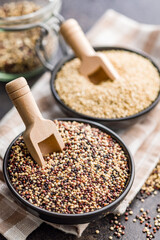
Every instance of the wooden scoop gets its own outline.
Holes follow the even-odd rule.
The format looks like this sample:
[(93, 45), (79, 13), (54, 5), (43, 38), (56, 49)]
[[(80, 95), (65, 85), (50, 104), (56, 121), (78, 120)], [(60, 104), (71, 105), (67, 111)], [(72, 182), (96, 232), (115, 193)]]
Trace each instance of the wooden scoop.
[(112, 80), (113, 80), (119, 77), (118, 74), (111, 63), (106, 56), (102, 53), (96, 53), (95, 51), (90, 44), (82, 30), (76, 20), (72, 19), (66, 20), (68, 21), (63, 22), (60, 28), (60, 31), (62, 35), (68, 44), (70, 45), (77, 56), (81, 61), (80, 73), (85, 76), (89, 78), (92, 82), (98, 82), (108, 78), (108, 77)]
[(44, 160), (43, 155), (56, 151), (62, 151), (64, 146), (63, 141), (53, 121), (44, 119), (41, 114), (31, 92), (26, 80), (22, 77), (21, 77), (6, 84), (6, 90), (10, 98), (17, 109), (26, 127), (26, 129), (23, 134), (24, 141), (29, 151), (33, 158), (40, 166), (44, 166)]

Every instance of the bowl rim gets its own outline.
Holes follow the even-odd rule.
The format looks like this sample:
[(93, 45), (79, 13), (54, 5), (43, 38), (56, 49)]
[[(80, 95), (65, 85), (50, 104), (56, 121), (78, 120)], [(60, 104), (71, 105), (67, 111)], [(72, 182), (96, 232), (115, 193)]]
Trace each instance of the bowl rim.
[[(115, 123), (129, 120), (134, 119), (143, 115), (147, 113), (155, 107), (160, 100), (160, 88), (159, 91), (158, 95), (156, 98), (148, 107), (141, 111), (137, 113), (130, 116), (118, 118), (100, 118), (87, 115), (74, 110), (65, 104), (61, 99), (58, 93), (55, 88), (55, 84), (56, 76), (57, 74), (65, 63), (75, 58), (76, 57), (73, 53), (72, 55), (68, 55), (59, 60), (57, 64), (55, 66), (51, 74), (50, 85), (51, 90), (52, 94), (57, 102), (66, 110), (77, 116), (81, 118), (84, 118), (92, 121), (109, 122)], [(127, 48), (115, 46), (103, 46), (99, 47), (94, 47), (94, 48), (96, 51), (115, 50), (125, 51), (135, 53), (149, 60), (157, 70), (160, 76), (160, 70), (156, 63), (153, 61), (151, 57), (142, 51), (138, 51), (130, 48)]]
[(49, 211), (38, 207), (32, 204), (28, 201), (24, 199), (18, 194), (12, 185), (12, 184), (9, 177), (7, 167), (10, 150), (13, 144), (22, 133), (19, 134), (10, 144), (6, 151), (3, 162), (3, 172), (4, 178), (7, 184), (7, 185), (14, 196), (23, 206), (28, 207), (34, 211), (39, 213), (44, 214), (50, 217), (56, 217), (65, 219), (71, 217), (75, 219), (81, 218), (84, 217), (91, 216), (95, 215), (96, 216), (104, 212), (105, 212), (116, 205), (117, 205), (122, 201), (129, 191), (133, 183), (134, 178), (135, 174), (135, 170), (134, 161), (132, 156), (129, 150), (123, 140), (114, 132), (110, 129), (103, 125), (89, 120), (76, 118), (57, 118), (53, 120), (64, 121), (71, 121), (71, 122), (75, 121), (84, 123), (89, 124), (94, 127), (96, 127), (110, 135), (119, 143), (128, 159), (128, 163), (130, 166), (130, 175), (128, 180), (127, 181), (126, 187), (120, 196), (114, 201), (106, 206), (91, 212), (86, 213), (74, 214), (67, 214), (52, 212)]

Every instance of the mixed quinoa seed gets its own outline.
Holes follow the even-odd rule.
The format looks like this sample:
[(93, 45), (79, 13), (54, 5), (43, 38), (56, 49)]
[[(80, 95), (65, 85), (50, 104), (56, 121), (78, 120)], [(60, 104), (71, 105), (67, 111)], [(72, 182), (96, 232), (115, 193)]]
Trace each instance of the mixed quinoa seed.
[(157, 98), (160, 88), (160, 76), (155, 66), (147, 59), (135, 53), (122, 50), (110, 50), (106, 51), (102, 51), (109, 59), (119, 74), (120, 78), (113, 81), (109, 79), (99, 82), (99, 84), (95, 84), (90, 81), (79, 73), (80, 59), (76, 58), (66, 63), (57, 74), (55, 82), (55, 88), (62, 101), (69, 107), (77, 112), (90, 116), (100, 118), (118, 118), (130, 116), (140, 112), (149, 106)]
[[(40, 28), (37, 27), (32, 29), (21, 31), (1, 31), (0, 34), (0, 71), (10, 73), (20, 73), (24, 72), (31, 71), (36, 68), (42, 66), (37, 56), (35, 49), (37, 40), (40, 38)], [(22, 1), (18, 2), (12, 2), (3, 4), (0, 8), (0, 18), (16, 17), (21, 16), (32, 13), (40, 9), (40, 6), (30, 1)]]
[(62, 137), (65, 144), (65, 147), (62, 152), (55, 152), (45, 156), (45, 161), (46, 163), (44, 167), (39, 167), (37, 163), (33, 160), (27, 149), (22, 136), (20, 136), (12, 146), (8, 163), (8, 171), (11, 183), (19, 195), (34, 205), (46, 210), (59, 213), (65, 213), (74, 214), (90, 212), (102, 208), (115, 200), (121, 195), (125, 188), (130, 175), (127, 158), (121, 146), (111, 136), (97, 128), (92, 127), (88, 124), (66, 121), (55, 121), (57, 127)]

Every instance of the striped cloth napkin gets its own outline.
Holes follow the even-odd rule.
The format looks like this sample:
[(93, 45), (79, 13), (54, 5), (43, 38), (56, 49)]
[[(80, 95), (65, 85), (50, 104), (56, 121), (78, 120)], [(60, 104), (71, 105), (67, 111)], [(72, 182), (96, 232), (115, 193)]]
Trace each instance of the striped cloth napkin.
[[(158, 57), (160, 46), (160, 26), (140, 24), (112, 10), (108, 10), (103, 16), (89, 32), (88, 37), (93, 46), (112, 46), (112, 45), (128, 47), (144, 51), (150, 54), (159, 65), (160, 65)], [(129, 193), (121, 204), (115, 211), (122, 214), (131, 201), (132, 201), (140, 189), (159, 160), (160, 138), (160, 123), (159, 119), (160, 103), (146, 116), (145, 120), (140, 121), (131, 127), (119, 133), (128, 146), (134, 157), (135, 162), (136, 172), (134, 183)], [(1, 120), (0, 127), (0, 198), (0, 233), (8, 239), (12, 239), (23, 240), (42, 223), (42, 221), (25, 211), (15, 203), (7, 187), (3, 181), (2, 172), (2, 159), (9, 144), (24, 128), (22, 122), (15, 109), (14, 108), (7, 113), (5, 117)], [(46, 72), (39, 80), (32, 89), (33, 94), (42, 113), (45, 118), (53, 119), (56, 117), (64, 117), (64, 115), (56, 104), (51, 94), (49, 85), (50, 73)], [(51, 224), (54, 227), (62, 230), (67, 233), (72, 233), (79, 237), (88, 225), (89, 224), (84, 224), (72, 226), (67, 226)]]

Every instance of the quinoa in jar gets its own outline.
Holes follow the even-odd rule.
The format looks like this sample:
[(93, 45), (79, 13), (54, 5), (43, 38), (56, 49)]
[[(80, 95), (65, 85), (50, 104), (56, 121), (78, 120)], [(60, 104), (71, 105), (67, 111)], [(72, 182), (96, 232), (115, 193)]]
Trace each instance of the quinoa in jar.
[[(2, 72), (15, 73), (20, 73), (32, 70), (36, 67), (40, 65), (40, 61), (37, 57), (35, 49), (36, 41), (39, 39), (40, 35), (40, 29), (38, 28), (34, 28), (36, 29), (33, 29), (21, 31), (15, 32), (17, 31), (4, 31), (0, 32), (0, 71)], [(2, 18), (15, 17), (21, 16), (32, 13), (40, 9), (40, 8), (41, 7), (33, 2), (25, 1), (21, 1), (23, 2), (15, 2), (7, 3), (1, 6), (0, 7), (0, 15)]]
[(60, 9), (61, 5), (61, 0), (57, 0), (51, 1), (47, 0), (25, 1), (18, 0), (14, 2), (5, 1), (5, 3), (0, 6), (0, 81), (8, 81), (14, 79), (23, 75), (23, 76), (27, 78), (32, 77), (44, 71), (44, 68), (41, 63), (37, 54), (42, 56), (45, 55), (49, 62), (53, 62), (56, 53), (58, 48), (58, 36), (57, 29), (59, 25), (54, 14), (58, 13)]

